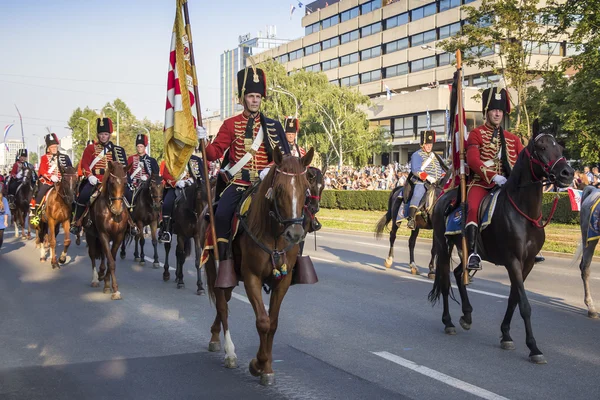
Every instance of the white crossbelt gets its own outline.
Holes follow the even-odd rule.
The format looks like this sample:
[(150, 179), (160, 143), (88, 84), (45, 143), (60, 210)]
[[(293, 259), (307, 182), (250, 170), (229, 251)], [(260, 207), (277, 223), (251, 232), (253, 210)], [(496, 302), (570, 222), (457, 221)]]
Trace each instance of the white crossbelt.
[(95, 165), (102, 159), (106, 156), (106, 148), (104, 148), (101, 154), (100, 154), (94, 159), (90, 165), (90, 170), (92, 170)]
[(432, 152), (428, 158), (425, 161), (422, 165), (421, 167), (421, 171), (425, 171), (425, 170), (433, 160), (435, 157), (434, 153)]
[(133, 179), (142, 169), (142, 165), (140, 164), (138, 164), (138, 166), (133, 172), (131, 176)]
[(57, 164), (57, 162), (55, 163), (49, 168), (48, 173), (51, 174), (53, 173), (56, 168)]
[[(235, 176), (247, 163), (249, 161), (252, 159), (253, 155), (251, 152), (247, 152), (235, 165), (230, 168), (227, 165), (224, 169), (232, 176)], [(259, 130), (255, 139), (252, 144), (251, 149), (255, 152), (258, 150), (263, 140), (264, 133), (263, 132), (262, 125)]]

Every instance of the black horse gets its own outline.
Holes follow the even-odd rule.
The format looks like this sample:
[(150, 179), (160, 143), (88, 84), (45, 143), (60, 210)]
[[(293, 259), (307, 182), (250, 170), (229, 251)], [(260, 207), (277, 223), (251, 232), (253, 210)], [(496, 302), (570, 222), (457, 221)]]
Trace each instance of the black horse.
[[(571, 184), (574, 172), (562, 155), (563, 148), (556, 141), (552, 135), (539, 132), (539, 126), (536, 119), (533, 128), (533, 136), (524, 150), (520, 153), (508, 180), (499, 191), (496, 208), (489, 226), (481, 232), (477, 242), (478, 251), (482, 258), (496, 265), (505, 265), (511, 282), (511, 288), (506, 313), (501, 325), (501, 348), (511, 350), (515, 348), (510, 332), (510, 323), (517, 304), (525, 323), (526, 333), (526, 343), (530, 351), (529, 357), (532, 362), (540, 364), (547, 362), (536, 344), (531, 325), (531, 309), (524, 286), (524, 282), (534, 266), (534, 259), (544, 244), (545, 238), (544, 225), (541, 224), (542, 214), (542, 189), (544, 183), (549, 182), (559, 187), (566, 187)], [(457, 198), (457, 189), (444, 194), (438, 201), (433, 211), (434, 251), (436, 258), (436, 272), (434, 284), (429, 296), (429, 301), (435, 304), (443, 295), (443, 314), (442, 319), (447, 334), (453, 335), (457, 333), (450, 316), (448, 300), (450, 289), (450, 260), (454, 245), (461, 255), (461, 235), (445, 236), (446, 215), (452, 204)], [(454, 273), (461, 299), (463, 316), (459, 319), (461, 327), (466, 330), (470, 329), (472, 308), (462, 278), (463, 268), (462, 263), (455, 268)]]
[[(208, 200), (206, 189), (203, 180), (197, 179), (193, 184), (182, 189), (182, 192), (175, 204), (172, 218), (173, 224), (173, 231), (177, 236), (176, 259), (176, 281), (178, 289), (185, 287), (184, 282), (183, 265), (186, 259), (191, 253), (192, 238), (194, 242), (195, 254), (195, 265), (197, 273), (197, 295), (204, 295), (205, 293), (201, 276), (200, 263), (205, 230), (206, 230), (206, 222), (201, 216)], [(168, 256), (171, 248), (171, 243), (169, 242), (164, 244), (165, 248), (165, 259), (163, 277), (164, 282), (170, 279)]]
[[(417, 238), (421, 229), (432, 229), (431, 216), (426, 210), (432, 211), (436, 200), (440, 195), (444, 186), (449, 178), (450, 174), (446, 174), (438, 183), (429, 187), (422, 201), (423, 207), (420, 207), (425, 214), (419, 213), (415, 219), (415, 229), (411, 231), (411, 234), (408, 241), (409, 253), (409, 266), (413, 275), (418, 275), (419, 271), (415, 262), (414, 251)], [(386, 213), (378, 222), (375, 229), (376, 236), (379, 240), (386, 226), (392, 221), (392, 225), (389, 238), (390, 248), (384, 266), (389, 269), (392, 266), (394, 257), (394, 245), (397, 235), (397, 231), (400, 225), (395, 222), (397, 218), (400, 208), (404, 206), (404, 198), (403, 194), (407, 192), (410, 183), (407, 179), (406, 185), (394, 188), (390, 194), (388, 201), (388, 209)], [(428, 278), (433, 279), (435, 275), (433, 249), (432, 247), (432, 255), (429, 264)], [(432, 203), (427, 204), (428, 201)]]
[(32, 238), (30, 228), (28, 212), (34, 192), (36, 177), (34, 169), (30, 166), (25, 166), (25, 163), (21, 169), (22, 173), (22, 181), (17, 187), (14, 194), (14, 202), (10, 206), (15, 226), (15, 238), (19, 238), (19, 229), (21, 229), (21, 238), (24, 240)]

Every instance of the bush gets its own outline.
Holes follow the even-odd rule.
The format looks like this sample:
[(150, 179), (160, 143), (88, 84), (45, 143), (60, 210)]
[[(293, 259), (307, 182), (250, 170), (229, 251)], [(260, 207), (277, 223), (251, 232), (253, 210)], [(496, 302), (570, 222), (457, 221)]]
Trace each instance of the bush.
[[(390, 191), (379, 190), (375, 191), (331, 190), (324, 190), (322, 196), (320, 204), (322, 208), (357, 210), (386, 211), (389, 197)], [(552, 222), (571, 224), (579, 224), (579, 212), (571, 211), (570, 201), (567, 193), (559, 193), (559, 200)], [(544, 193), (542, 207), (544, 218), (544, 223), (551, 210), (555, 193)]]

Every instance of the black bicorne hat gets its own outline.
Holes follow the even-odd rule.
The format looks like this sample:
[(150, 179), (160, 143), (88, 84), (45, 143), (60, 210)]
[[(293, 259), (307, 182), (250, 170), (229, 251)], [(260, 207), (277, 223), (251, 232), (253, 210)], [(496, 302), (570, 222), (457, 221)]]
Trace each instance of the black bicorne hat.
[(55, 133), (51, 133), (45, 136), (45, 138), (46, 147), (53, 145), (59, 145), (60, 143), (60, 142), (56, 134)]
[(434, 144), (436, 140), (436, 132), (433, 130), (428, 130), (424, 131), (420, 131), (420, 145), (422, 146), (426, 144)]
[(504, 88), (500, 89), (495, 87), (485, 89), (482, 95), (482, 111), (485, 116), (489, 110), (500, 110), (507, 114), (511, 113), (510, 112), (510, 104), (508, 92)]
[(296, 118), (291, 116), (286, 118), (285, 123), (285, 133), (296, 133), (296, 135), (299, 131), (299, 120)]
[(112, 134), (113, 132), (113, 125), (111, 119), (107, 117), (102, 117), (104, 118), (97, 118), (97, 133), (107, 133)]
[(136, 146), (142, 144), (142, 145), (147, 146), (148, 144), (148, 138), (146, 135), (142, 134), (138, 134), (136, 137), (136, 143), (135, 141)]
[(262, 97), (266, 97), (267, 90), (266, 83), (266, 76), (263, 70), (258, 68), (246, 67), (238, 72), (237, 76), (238, 90), (238, 96), (241, 100), (246, 94), (255, 93), (261, 94)]

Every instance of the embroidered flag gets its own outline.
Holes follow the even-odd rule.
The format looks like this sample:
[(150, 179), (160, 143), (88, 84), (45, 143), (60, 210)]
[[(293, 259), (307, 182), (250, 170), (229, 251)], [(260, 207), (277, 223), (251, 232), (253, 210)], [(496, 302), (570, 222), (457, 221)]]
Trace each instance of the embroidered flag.
[(580, 211), (581, 206), (581, 202), (582, 190), (579, 190), (569, 187), (568, 190), (569, 197), (572, 211)]
[(197, 117), (195, 106), (194, 85), (190, 55), (189, 40), (185, 29), (181, 6), (188, 0), (177, 0), (177, 7), (171, 43), (167, 84), (167, 93), (164, 132), (165, 154), (165, 163), (172, 176), (180, 176), (197, 146), (197, 139), (195, 130)]

